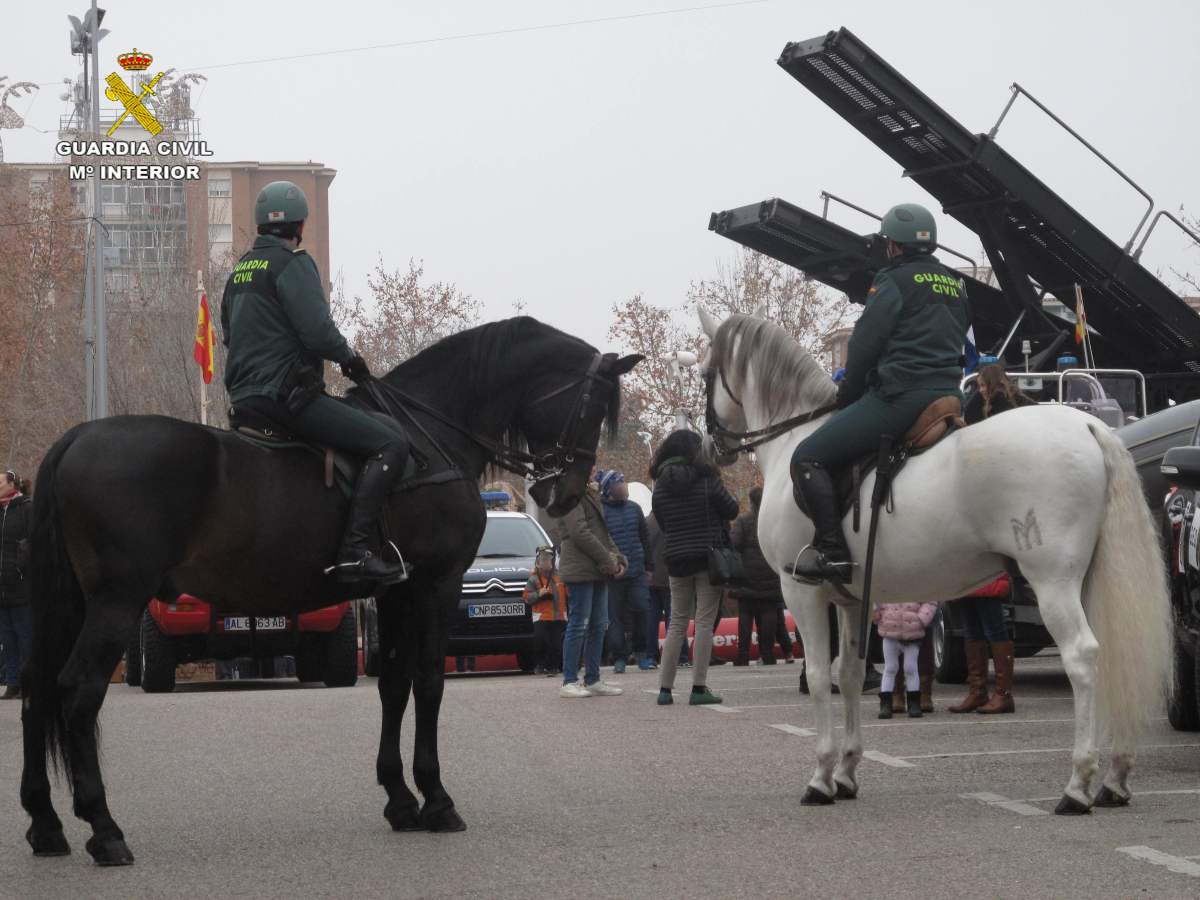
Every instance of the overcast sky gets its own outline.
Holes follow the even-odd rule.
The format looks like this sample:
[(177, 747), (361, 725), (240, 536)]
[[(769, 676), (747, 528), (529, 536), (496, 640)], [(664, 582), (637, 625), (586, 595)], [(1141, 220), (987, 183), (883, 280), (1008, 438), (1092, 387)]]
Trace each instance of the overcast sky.
[[(659, 305), (679, 305), (690, 280), (706, 277), (736, 246), (706, 230), (709, 212), (778, 196), (817, 211), (822, 188), (876, 210), (910, 199), (938, 206), (881, 152), (774, 64), (786, 41), (808, 39), (845, 24), (971, 131), (988, 131), (1017, 80), (1111, 157), (1167, 209), (1200, 210), (1197, 176), (1200, 4), (1193, 2), (869, 2), (776, 0), (631, 19), (258, 64), (218, 65), (277, 56), (703, 6), (706, 0), (440, 0), (436, 2), (162, 2), (108, 0), (103, 59), (138, 46), (162, 65), (209, 76), (192, 100), (216, 160), (317, 160), (339, 171), (331, 189), (332, 263), (353, 291), (365, 291), (365, 276), (378, 257), (395, 268), (423, 258), (429, 279), (449, 280), (485, 302), (488, 318), (504, 317), (520, 299), (530, 313), (604, 347), (612, 303), (638, 292)], [(50, 160), (62, 104), (58, 82), (78, 69), (69, 53), (67, 13), (82, 14), (85, 2), (26, 2), (0, 32), (0, 76), (52, 84), (13, 104), (33, 128), (1, 132), (8, 161)], [(1123, 245), (1141, 215), (1141, 199), (1028, 104), (1017, 104), (998, 141)], [(1200, 269), (1200, 257), (1165, 229), (1146, 251), (1149, 266)], [(942, 241), (973, 256), (979, 245), (969, 231), (947, 222)], [(873, 224), (847, 211), (842, 223), (866, 233)]]

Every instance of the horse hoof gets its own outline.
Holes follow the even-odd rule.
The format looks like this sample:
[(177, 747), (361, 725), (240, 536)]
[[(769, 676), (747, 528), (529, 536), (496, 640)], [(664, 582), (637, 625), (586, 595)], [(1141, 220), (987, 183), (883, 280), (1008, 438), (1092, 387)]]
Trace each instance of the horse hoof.
[(1064, 794), (1055, 810), (1055, 815), (1072, 816), (1078, 816), (1090, 814), (1091, 807), (1068, 795)]
[(1128, 806), (1130, 802), (1130, 797), (1121, 795), (1106, 786), (1102, 786), (1093, 803), (1093, 807), (1112, 808)]
[(394, 832), (403, 832), (422, 831), (425, 827), (421, 824), (417, 806), (412, 805), (394, 808), (390, 802), (385, 808), (384, 815)]
[(806, 790), (801, 800), (801, 806), (819, 806), (832, 805), (834, 802), (834, 797), (826, 794), (813, 786), (809, 786)]
[(97, 865), (106, 867), (111, 866), (126, 866), (134, 863), (134, 857), (123, 839), (98, 840), (93, 836), (87, 841), (86, 849), (93, 858)]
[(841, 799), (852, 800), (857, 798), (858, 790), (857, 786), (851, 787), (839, 781), (834, 783), (836, 784), (836, 798)]
[(38, 857), (56, 857), (69, 855), (71, 851), (62, 829), (38, 834), (31, 826), (26, 833), (27, 840), (32, 848), (34, 855)]
[(433, 832), (458, 832), (465, 831), (467, 826), (463, 820), (452, 805), (439, 811), (423, 810), (420, 817), (423, 827), (427, 830)]

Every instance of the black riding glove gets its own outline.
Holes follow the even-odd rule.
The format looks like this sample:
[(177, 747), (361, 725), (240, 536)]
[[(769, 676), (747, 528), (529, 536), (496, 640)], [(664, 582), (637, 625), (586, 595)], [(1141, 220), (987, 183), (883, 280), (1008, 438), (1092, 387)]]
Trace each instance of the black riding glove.
[(372, 377), (368, 366), (365, 360), (361, 355), (355, 354), (352, 358), (340, 366), (342, 374), (356, 383), (362, 383), (368, 380)]

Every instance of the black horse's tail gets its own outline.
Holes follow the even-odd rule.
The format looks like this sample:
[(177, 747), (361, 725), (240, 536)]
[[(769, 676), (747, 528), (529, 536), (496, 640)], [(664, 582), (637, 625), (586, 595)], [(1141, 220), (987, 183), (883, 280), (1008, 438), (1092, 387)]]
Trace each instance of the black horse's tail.
[(58, 470), (61, 460), (84, 426), (80, 425), (67, 432), (54, 444), (41, 463), (36, 480), (31, 535), (31, 571), (33, 638), (32, 652), (22, 681), (25, 698), (24, 716), (36, 718), (45, 736), (46, 751), (54, 768), (70, 775), (70, 766), (65, 744), (66, 723), (58, 677), (82, 630), (84, 615), (84, 595), (68, 556), (63, 530), (58, 485)]

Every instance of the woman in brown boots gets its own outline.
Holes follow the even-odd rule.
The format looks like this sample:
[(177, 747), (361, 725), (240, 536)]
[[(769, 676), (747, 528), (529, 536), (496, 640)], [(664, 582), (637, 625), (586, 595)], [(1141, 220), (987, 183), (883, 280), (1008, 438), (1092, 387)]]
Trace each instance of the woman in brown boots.
[[(1009, 638), (1004, 618), (1003, 602), (1012, 589), (1008, 574), (1004, 574), (993, 583), (958, 601), (964, 624), (968, 693), (962, 702), (948, 708), (950, 713), (964, 713), (973, 711), (983, 714), (1012, 713), (1015, 709), (1011, 691), (1013, 678), (1014, 652), (1013, 642)], [(995, 672), (996, 688), (990, 700), (987, 693), (987, 667), (989, 644)]]
[[(963, 614), (969, 693), (962, 703), (948, 708), (951, 713), (979, 712), (984, 714), (1013, 713), (1015, 708), (1011, 692), (1014, 660), (1013, 642), (1009, 638), (1004, 618), (1003, 602), (1013, 589), (1006, 573), (990, 585), (957, 602)], [(980, 366), (977, 382), (978, 402), (967, 402), (965, 415), (969, 424), (1021, 406), (1034, 405), (1035, 401), (1023, 394), (1008, 378), (1004, 368), (994, 360)], [(989, 700), (987, 693), (987, 664), (989, 645), (996, 676), (996, 691)]]

